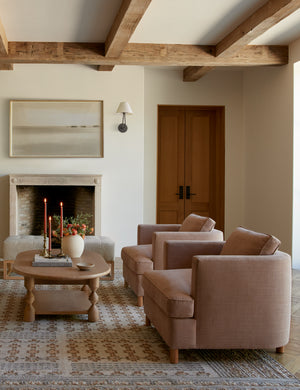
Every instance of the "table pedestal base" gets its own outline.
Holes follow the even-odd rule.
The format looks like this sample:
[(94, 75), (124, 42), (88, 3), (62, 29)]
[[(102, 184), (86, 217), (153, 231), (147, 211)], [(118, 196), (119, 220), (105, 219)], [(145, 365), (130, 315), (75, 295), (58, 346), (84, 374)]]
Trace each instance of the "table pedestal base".
[(35, 315), (60, 315), (83, 314), (88, 314), (88, 320), (91, 322), (99, 321), (99, 312), (96, 304), (98, 301), (98, 297), (96, 290), (100, 284), (98, 279), (91, 279), (88, 284), (91, 293), (87, 293), (86, 289), (82, 290), (69, 290), (65, 289), (61, 290), (36, 290), (34, 287), (34, 282), (33, 278), (25, 278), (25, 285), (27, 292), (25, 299), (26, 304), (24, 314), (24, 321), (31, 322), (35, 320)]

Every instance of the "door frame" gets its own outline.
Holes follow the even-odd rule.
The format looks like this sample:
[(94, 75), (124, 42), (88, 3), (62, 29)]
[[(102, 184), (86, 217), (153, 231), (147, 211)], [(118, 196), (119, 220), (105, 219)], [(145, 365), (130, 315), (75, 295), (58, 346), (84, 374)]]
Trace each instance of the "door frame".
[(216, 192), (218, 192), (219, 196), (223, 201), (219, 207), (217, 216), (218, 222), (218, 229), (224, 231), (225, 219), (225, 106), (187, 105), (167, 105), (161, 104), (157, 106), (157, 143), (156, 148), (157, 152), (156, 171), (156, 223), (158, 216), (158, 192), (159, 188), (158, 177), (158, 165), (159, 129), (158, 123), (159, 119), (159, 112), (160, 108), (165, 108), (181, 110), (185, 111), (188, 110), (200, 110), (204, 111), (206, 110), (215, 111), (216, 115), (216, 127), (219, 131), (216, 142), (216, 154), (217, 158), (216, 175)]

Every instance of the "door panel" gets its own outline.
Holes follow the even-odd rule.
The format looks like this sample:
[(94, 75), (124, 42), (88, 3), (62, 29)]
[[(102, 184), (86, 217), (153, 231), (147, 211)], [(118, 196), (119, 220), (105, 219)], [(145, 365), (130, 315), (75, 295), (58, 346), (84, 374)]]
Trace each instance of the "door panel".
[[(204, 216), (209, 216), (217, 222), (216, 228), (224, 230), (224, 107), (214, 107), (164, 106), (160, 106), (158, 118), (158, 165), (157, 206), (157, 223), (181, 223), (185, 217), (191, 213), (195, 213)], [(184, 199), (179, 199), (179, 186), (184, 186)]]
[(159, 165), (157, 186), (158, 190), (157, 195), (157, 219), (158, 223), (177, 223), (178, 220), (184, 219), (184, 199), (179, 199), (179, 187), (184, 185), (184, 112), (181, 110), (170, 110), (166, 109), (159, 112), (158, 125), (158, 167)]
[(185, 204), (185, 215), (192, 213), (206, 216), (210, 215), (210, 196), (211, 192), (210, 183), (210, 176), (211, 170), (210, 157), (211, 153), (210, 149), (211, 123), (209, 111), (186, 111), (186, 126), (185, 171), (185, 185), (190, 187), (190, 196), (186, 197)]

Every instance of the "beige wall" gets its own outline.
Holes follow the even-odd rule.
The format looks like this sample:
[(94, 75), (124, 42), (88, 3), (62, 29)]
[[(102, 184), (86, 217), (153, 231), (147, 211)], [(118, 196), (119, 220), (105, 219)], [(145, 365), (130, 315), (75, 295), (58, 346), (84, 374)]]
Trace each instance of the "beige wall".
[[(102, 207), (101, 226), (102, 234), (109, 236), (116, 241), (116, 254), (120, 253), (120, 248), (127, 244), (136, 241), (136, 227), (143, 219), (143, 156), (144, 134), (144, 69), (140, 67), (117, 67), (111, 72), (99, 72), (91, 67), (76, 65), (14, 65), (14, 71), (0, 71), (0, 212), (0, 258), (2, 253), (2, 242), (8, 234), (8, 184), (7, 175), (15, 173), (76, 174), (103, 174), (102, 191)], [(9, 103), (10, 99), (99, 99), (104, 100), (104, 159), (83, 158), (81, 159), (8, 158), (9, 132)], [(134, 114), (129, 117), (127, 121), (129, 128), (128, 132), (124, 134), (118, 132), (117, 126), (121, 119), (121, 115), (116, 113), (119, 102), (124, 100), (130, 102)]]
[(187, 105), (216, 105), (225, 106), (225, 232), (227, 236), (238, 225), (243, 223), (244, 196), (243, 192), (244, 172), (244, 144), (242, 92), (243, 84), (242, 71), (213, 71), (197, 82), (188, 83), (182, 82), (182, 71), (172, 70), (168, 71), (148, 68), (145, 72), (145, 163), (144, 212), (144, 222), (149, 223), (154, 223), (156, 219), (156, 176), (157, 144), (157, 105), (162, 104)]
[(157, 137), (157, 104), (225, 105), (225, 140), (226, 144), (225, 189), (225, 237), (238, 225), (274, 234), (282, 241), (281, 249), (292, 254), (293, 186), (293, 64), (300, 59), (300, 39), (290, 45), (290, 62), (288, 66), (278, 67), (254, 68), (241, 71), (213, 71), (195, 83), (182, 83), (181, 71), (166, 71), (149, 68), (145, 70), (145, 159), (144, 222), (155, 222), (156, 198), (156, 159)]
[(293, 178), (294, 182), (293, 195), (293, 253), (292, 251), (293, 259), (293, 263), (296, 268), (300, 269), (300, 239), (299, 241), (300, 233), (300, 153), (299, 155), (300, 147), (300, 109), (299, 111), (300, 103), (300, 39), (298, 42), (299, 48), (297, 61), (294, 66), (294, 143), (293, 147), (294, 149), (294, 167)]
[(292, 213), (293, 191), (293, 64), (300, 56), (300, 39), (290, 46), (290, 62), (288, 66), (260, 68), (245, 71), (244, 80), (244, 99), (245, 157), (245, 225), (251, 228), (271, 233), (277, 236), (282, 242), (281, 249), (292, 253)]
[[(90, 67), (67, 65), (16, 65), (13, 72), (0, 72), (0, 219), (0, 257), (3, 239), (8, 235), (8, 173), (82, 173), (103, 175), (101, 234), (111, 236), (116, 242), (117, 256), (122, 246), (136, 243), (136, 225), (141, 222), (155, 223), (156, 198), (157, 104), (192, 105), (216, 105), (225, 106), (225, 237), (237, 226), (241, 225), (275, 234), (282, 240), (282, 248), (291, 253), (292, 239), (292, 165), (293, 115), (292, 103), (293, 73), (291, 64), (285, 67), (252, 69), (243, 71), (220, 70), (211, 72), (197, 82), (191, 83), (182, 83), (182, 72), (177, 70), (164, 70), (153, 68), (129, 67), (116, 67), (113, 72), (97, 72)], [(9, 99), (104, 99), (104, 159), (13, 159), (8, 157)], [(128, 117), (129, 131), (122, 135), (116, 129), (121, 117), (115, 111), (121, 99), (129, 101), (135, 114)], [(300, 40), (291, 45), (291, 60), (296, 61), (300, 56)]]

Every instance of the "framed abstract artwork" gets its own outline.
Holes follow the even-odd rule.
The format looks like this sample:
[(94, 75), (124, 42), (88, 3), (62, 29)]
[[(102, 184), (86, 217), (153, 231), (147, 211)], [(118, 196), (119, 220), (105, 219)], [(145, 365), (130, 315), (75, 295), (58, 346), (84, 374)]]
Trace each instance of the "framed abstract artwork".
[(10, 142), (9, 157), (53, 157), (60, 158), (64, 157), (71, 158), (89, 158), (94, 157), (99, 158), (103, 157), (103, 101), (97, 100), (10, 100)]

